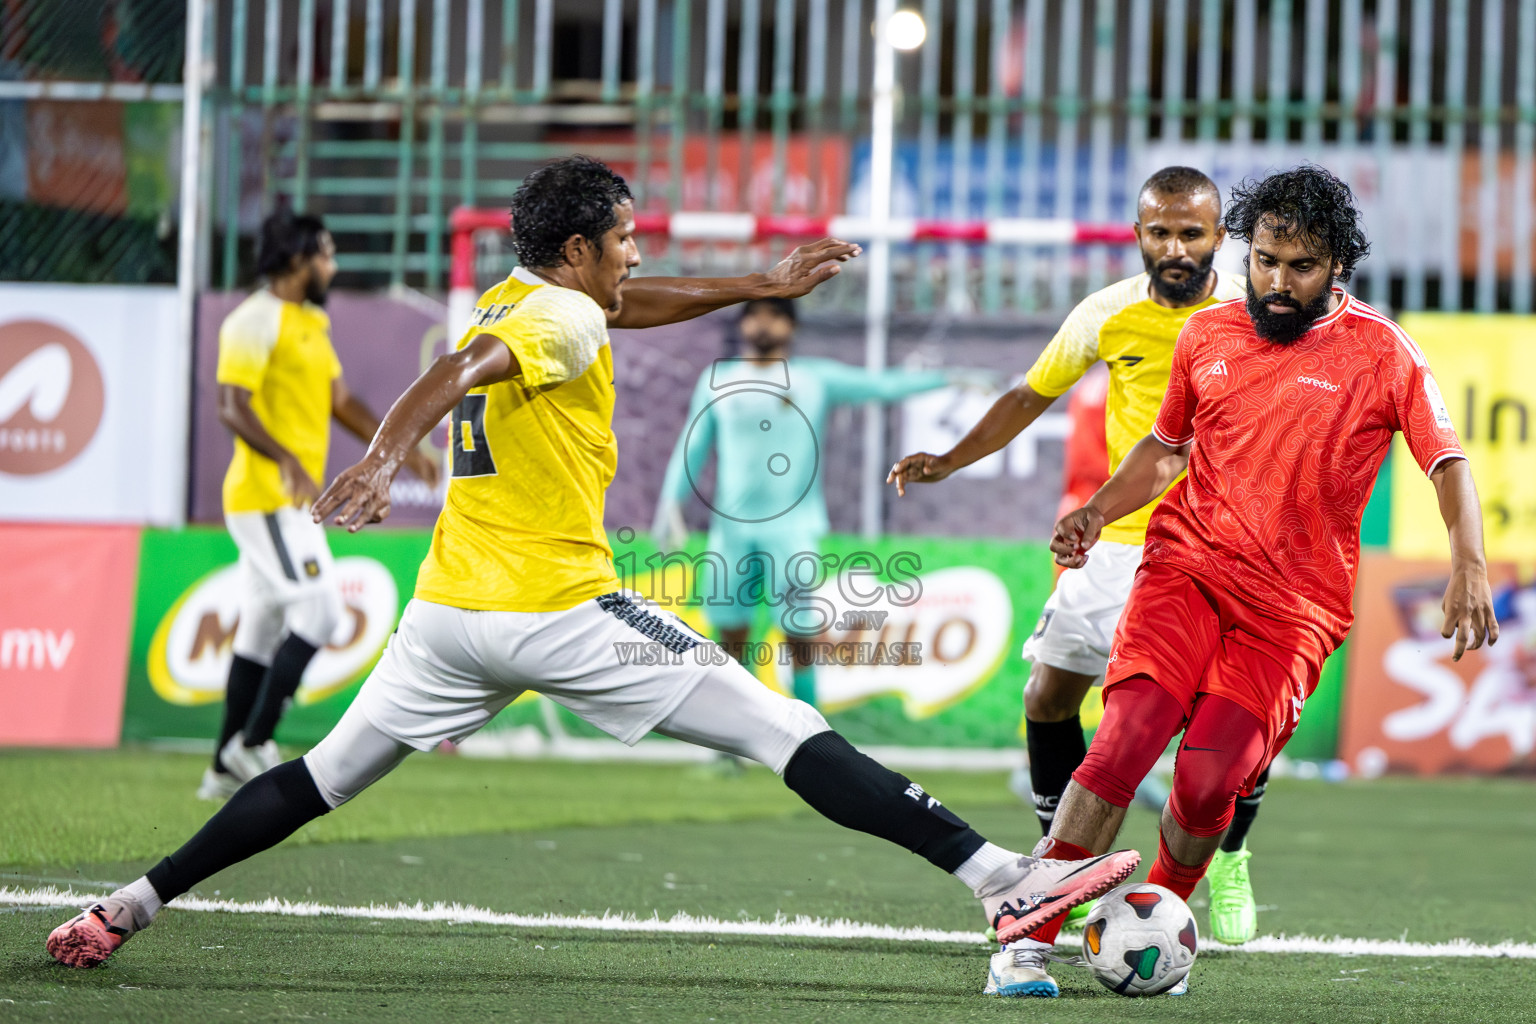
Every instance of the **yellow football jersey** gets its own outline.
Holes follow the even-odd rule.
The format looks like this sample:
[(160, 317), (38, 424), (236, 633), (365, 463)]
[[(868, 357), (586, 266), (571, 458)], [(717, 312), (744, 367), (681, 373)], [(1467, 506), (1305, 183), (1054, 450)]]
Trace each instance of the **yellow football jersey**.
[[(264, 288), (252, 294), (225, 318), (220, 330), (216, 381), (251, 391), (251, 409), (274, 439), (294, 455), (316, 483), (323, 487), (332, 412), (332, 383), (342, 370), (330, 340), (330, 322), (326, 313), (314, 304), (286, 302)], [(283, 486), (277, 463), (258, 453), (237, 436), (233, 456), (222, 486), (225, 512), (272, 512), (292, 502)]]
[(459, 348), (482, 333), (502, 339), (521, 365), (519, 378), (471, 390), (453, 411), (451, 421), (452, 465), (445, 504), (436, 524), (431, 549), (418, 574), (417, 598), (464, 609), (533, 612), (563, 610), (619, 588), (603, 524), (605, 492), (616, 471), (617, 445), (611, 422), (616, 394), (605, 312), (585, 293), (548, 284), (522, 268), (481, 297)]
[[(1027, 384), (1039, 394), (1053, 398), (1067, 392), (1097, 360), (1103, 360), (1109, 367), (1110, 383), (1106, 406), (1106, 436), (1110, 473), (1118, 467), (1133, 446), (1150, 433), (1167, 388), (1175, 342), (1188, 317), (1198, 309), (1246, 294), (1242, 278), (1220, 273), (1212, 298), (1199, 304), (1175, 309), (1160, 305), (1150, 298), (1150, 275), (1143, 273), (1116, 283), (1085, 298), (1074, 309), (1028, 373)], [(1102, 537), (1106, 541), (1143, 545), (1147, 523), (1161, 496), (1143, 508), (1105, 527)]]

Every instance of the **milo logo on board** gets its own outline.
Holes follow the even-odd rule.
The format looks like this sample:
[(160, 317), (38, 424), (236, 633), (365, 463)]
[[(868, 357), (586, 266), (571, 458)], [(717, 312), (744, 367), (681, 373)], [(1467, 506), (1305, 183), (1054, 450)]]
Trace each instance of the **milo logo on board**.
[[(238, 565), (230, 564), (209, 573), (185, 591), (162, 618), (151, 641), (147, 669), (154, 690), (163, 700), (186, 707), (223, 700), (243, 593)], [(369, 557), (352, 556), (336, 559), (334, 568), (346, 610), (334, 635), (308, 666), (295, 699), (302, 705), (315, 703), (345, 689), (364, 677), (380, 655), (399, 617), (399, 598), (394, 576), (379, 562)]]

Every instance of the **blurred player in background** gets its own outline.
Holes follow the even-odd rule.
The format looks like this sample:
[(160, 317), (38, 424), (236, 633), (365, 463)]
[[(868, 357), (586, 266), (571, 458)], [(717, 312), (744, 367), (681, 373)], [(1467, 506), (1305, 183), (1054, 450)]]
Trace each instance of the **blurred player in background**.
[(728, 574), (727, 603), (705, 603), (703, 613), (728, 650), (741, 659), (757, 605), (739, 600), (744, 593), (762, 594), (771, 604), (785, 603), (780, 620), (792, 648), (794, 697), (816, 705), (815, 675), (808, 641), (827, 626), (816, 609), (796, 607), (796, 598), (807, 590), (787, 575), (797, 554), (816, 556), (830, 527), (818, 449), (832, 407), (842, 404), (894, 401), (953, 382), (955, 373), (894, 368), (876, 372), (830, 359), (792, 356), (797, 314), (793, 300), (772, 298), (746, 302), (737, 329), (745, 357), (717, 360), (701, 374), (692, 395), (687, 421), (670, 458), (652, 532), (661, 550), (680, 550), (687, 538), (680, 507), (699, 480), (711, 450), (717, 454), (714, 494), (701, 494), (712, 511), (707, 550), (721, 557)]
[[(1224, 223), (1231, 236), (1250, 243), (1245, 297), (1194, 313), (1178, 340), (1165, 398), (1153, 427), (1088, 504), (1059, 521), (1051, 546), (1061, 563), (1074, 569), (1099, 558), (1107, 526), (1140, 509), (1183, 477), (1150, 517), (1144, 557), (1114, 639), (1105, 689), (1105, 715), (1037, 853), (1054, 857), (1091, 856), (1115, 837), (1135, 787), (1170, 740), (1184, 732), (1150, 880), (1188, 899), (1227, 830), (1238, 795), (1246, 793), (1291, 736), (1327, 658), (1350, 629), (1361, 516), (1394, 434), (1401, 430), (1416, 462), (1433, 483), (1451, 542), (1452, 577), (1443, 599), (1443, 636), (1456, 636), (1453, 658), (1498, 637), (1483, 548), (1480, 510), (1473, 479), (1437, 386), (1420, 349), (1395, 323), (1339, 288), (1369, 249), (1348, 186), (1324, 169), (1309, 165), (1237, 187)], [(1055, 922), (1025, 941), (1052, 942)]]
[[(1192, 313), (1243, 294), (1242, 282), (1213, 268), (1214, 258), (1224, 239), (1219, 191), (1209, 177), (1194, 168), (1172, 166), (1150, 175), (1138, 195), (1136, 232), (1146, 271), (1092, 294), (1077, 305), (1021, 383), (1000, 399), (964, 439), (945, 455), (914, 454), (898, 462), (889, 475), (901, 491), (907, 482), (935, 482), (1005, 446), (1098, 363), (1107, 364), (1109, 379), (1104, 428), (1110, 473), (1150, 430), (1167, 386), (1176, 339)], [(1043, 833), (1048, 834), (1061, 794), (1087, 752), (1079, 712), (1088, 689), (1105, 673), (1115, 629), (1140, 562), (1147, 523), (1161, 494), (1107, 529), (1094, 559), (1084, 569), (1063, 573), (1022, 653), (1033, 665), (1024, 693), (1026, 736), (1034, 803)], [(1256, 930), (1255, 903), (1249, 881), (1243, 826), (1232, 861), (1212, 876), (1211, 930), (1220, 942), (1245, 942)], [(1160, 811), (1168, 792), (1154, 781), (1139, 777), (1139, 797)], [(1023, 971), (1044, 970), (1033, 963)]]
[[(1094, 363), (1068, 395), (1067, 410), (1069, 429), (1064, 445), (1063, 462), (1063, 493), (1058, 506), (1057, 519), (1082, 506), (1110, 477), (1106, 424), (1110, 374), (1101, 360)], [(1053, 561), (1053, 570), (1057, 580), (1066, 569)]]
[[(243, 595), (225, 696), (224, 715), (212, 766), (206, 770), (197, 795), (205, 799), (226, 799), (243, 783), (281, 762), (272, 734), (312, 657), (329, 641), (344, 611), (324, 530), (308, 513), (324, 479), (331, 418), (364, 442), (371, 441), (380, 422), (364, 401), (349, 390), (330, 340), (330, 321), (323, 309), (336, 266), (334, 242), (318, 217), (284, 211), (269, 216), (261, 226), (256, 268), (265, 283), (226, 317), (220, 329), (217, 371), (219, 418), (234, 433), (234, 454), (222, 485), (226, 525), (238, 548)], [(437, 463), (422, 451), (412, 451), (406, 465), (434, 490), (440, 477)]]
[[(1080, 863), (1021, 857), (988, 842), (919, 786), (858, 752), (811, 706), (775, 693), (672, 615), (619, 586), (603, 524), (603, 498), (616, 470), (613, 366), (607, 328), (673, 324), (749, 298), (801, 296), (833, 276), (859, 248), (830, 238), (798, 249), (768, 273), (727, 279), (628, 278), (639, 261), (631, 195), (623, 179), (597, 161), (575, 156), (546, 166), (525, 177), (511, 204), (520, 268), (482, 296), (455, 353), (439, 358), (392, 407), (363, 460), (339, 475), (314, 506), (315, 521), (327, 516), (354, 531), (389, 514), (389, 485), (424, 436), (452, 414), (451, 482), (415, 592), (380, 661), (336, 727), (303, 758), (274, 767), (241, 788), (192, 839), (137, 880), (56, 929), (46, 943), (51, 956), (71, 966), (93, 967), (151, 920), (162, 905), (224, 868), (265, 850), (381, 779), (413, 752), (470, 736), (526, 690), (541, 693), (630, 745), (650, 731), (760, 761), (782, 776), (787, 786), (830, 820), (903, 846), (969, 885), (1000, 935), (1018, 935), (1127, 878), (1140, 858), (1129, 850)], [(661, 656), (628, 663), (620, 648), (649, 643)]]

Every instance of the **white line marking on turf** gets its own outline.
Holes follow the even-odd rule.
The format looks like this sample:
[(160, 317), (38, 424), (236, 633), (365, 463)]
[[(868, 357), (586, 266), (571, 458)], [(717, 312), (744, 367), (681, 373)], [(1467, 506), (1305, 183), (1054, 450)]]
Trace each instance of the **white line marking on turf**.
[[(342, 906), (274, 899), (252, 902), (213, 900), (181, 896), (171, 906), (182, 911), (430, 922), (473, 923), (519, 928), (673, 934), (731, 935), (836, 939), (873, 939), (904, 942), (979, 945), (988, 944), (981, 931), (951, 931), (783, 915), (771, 920), (722, 920), (679, 913), (670, 918), (639, 918), (628, 914), (571, 915), (503, 913), (476, 907), (445, 903)], [(1322, 954), (1424, 958), (1491, 958), (1536, 959), (1536, 943), (1477, 944), (1462, 938), (1439, 943), (1279, 935), (1262, 937), (1240, 946), (1213, 947), (1214, 951), (1268, 954)], [(80, 908), (103, 897), (50, 887), (28, 890), (0, 886), (0, 904)], [(1060, 944), (1075, 945), (1075, 939)]]
[(11, 881), (26, 881), (56, 883), (72, 886), (77, 885), (103, 887), (109, 890), (114, 890), (124, 884), (123, 882), (70, 877), (49, 876), (26, 874), (9, 871), (0, 871), (0, 882)]

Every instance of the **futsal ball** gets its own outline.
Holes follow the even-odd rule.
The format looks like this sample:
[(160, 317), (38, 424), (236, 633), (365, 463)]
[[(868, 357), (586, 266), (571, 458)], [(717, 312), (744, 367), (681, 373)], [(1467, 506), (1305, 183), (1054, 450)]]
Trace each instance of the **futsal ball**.
[(1102, 896), (1084, 922), (1083, 957), (1099, 981), (1116, 994), (1128, 996), (1148, 996), (1164, 993), (1188, 975), (1197, 953), (1198, 937), (1196, 923), (1186, 903), (1170, 890), (1154, 884), (1134, 883), (1119, 886)]

